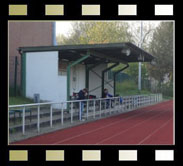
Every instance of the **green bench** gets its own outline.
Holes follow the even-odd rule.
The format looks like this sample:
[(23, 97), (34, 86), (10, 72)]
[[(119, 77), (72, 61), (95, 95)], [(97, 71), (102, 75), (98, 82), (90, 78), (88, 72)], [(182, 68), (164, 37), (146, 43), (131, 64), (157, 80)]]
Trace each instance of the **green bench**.
[[(23, 114), (23, 108), (22, 110), (20, 109), (18, 110), (9, 110), (9, 115), (12, 115), (13, 113), (14, 117), (14, 125), (16, 121), (16, 113), (19, 113), (19, 117), (20, 119), (22, 112)], [(28, 109), (27, 110), (26, 108), (25, 113), (28, 112), (30, 113), (30, 123), (32, 120), (32, 110)]]

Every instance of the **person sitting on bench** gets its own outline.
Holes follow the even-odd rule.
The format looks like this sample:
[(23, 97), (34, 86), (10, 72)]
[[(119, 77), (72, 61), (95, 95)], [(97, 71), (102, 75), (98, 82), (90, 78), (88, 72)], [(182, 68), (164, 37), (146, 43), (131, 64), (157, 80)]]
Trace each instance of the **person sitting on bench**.
[[(102, 95), (102, 98), (107, 98), (114, 97), (112, 95), (108, 93), (108, 89), (105, 88)], [(109, 103), (110, 99), (107, 99), (106, 102), (106, 108), (109, 108)], [(111, 104), (112, 106), (112, 103)]]
[(80, 90), (78, 94), (78, 100), (82, 100), (87, 99), (88, 93), (88, 92), (87, 88), (83, 88), (85, 89)]

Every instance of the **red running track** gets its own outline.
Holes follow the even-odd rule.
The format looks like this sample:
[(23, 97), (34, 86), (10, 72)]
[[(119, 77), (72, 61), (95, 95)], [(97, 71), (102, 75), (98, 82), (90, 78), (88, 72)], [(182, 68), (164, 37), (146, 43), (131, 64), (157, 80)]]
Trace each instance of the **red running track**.
[(168, 101), (142, 108), (129, 112), (99, 120), (83, 124), (70, 128), (61, 130), (27, 139), (19, 142), (13, 143), (14, 144), (40, 144), (53, 145), (60, 144), (71, 145), (79, 144), (86, 145), (90, 144), (94, 145), (95, 144), (102, 145), (121, 144), (125, 145), (130, 144), (130, 145), (135, 144), (149, 145), (157, 144), (155, 145), (173, 144), (173, 100)]

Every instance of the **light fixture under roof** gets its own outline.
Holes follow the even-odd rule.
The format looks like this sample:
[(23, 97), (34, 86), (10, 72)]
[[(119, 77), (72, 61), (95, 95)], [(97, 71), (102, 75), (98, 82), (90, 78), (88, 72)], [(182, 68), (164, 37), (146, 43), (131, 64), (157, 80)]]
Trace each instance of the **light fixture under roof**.
[(154, 59), (149, 63), (152, 65), (156, 65), (156, 61)]
[(141, 53), (138, 57), (138, 61), (144, 62), (144, 57)]
[(122, 49), (121, 52), (122, 53), (126, 55), (127, 56), (129, 56), (131, 54), (131, 50), (129, 49)]

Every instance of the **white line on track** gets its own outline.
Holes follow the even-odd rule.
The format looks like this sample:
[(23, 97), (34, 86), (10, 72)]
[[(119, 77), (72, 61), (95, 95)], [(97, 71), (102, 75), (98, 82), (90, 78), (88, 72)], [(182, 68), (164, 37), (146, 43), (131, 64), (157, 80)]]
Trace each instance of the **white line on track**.
[[(117, 121), (111, 123), (96, 129), (92, 130), (79, 134), (72, 137), (67, 138), (63, 140), (53, 143), (52, 145), (63, 143), (63, 142), (68, 141), (81, 136), (86, 135), (99, 130), (106, 128), (113, 125), (117, 124), (121, 122), (126, 121), (130, 119), (132, 119), (137, 116), (137, 117), (150, 112), (156, 110), (157, 108), (154, 109), (152, 109), (146, 112), (140, 113), (141, 114), (136, 114), (127, 118)], [(168, 103), (159, 107), (158, 108), (159, 109), (163, 107), (167, 107), (165, 106), (170, 105), (170, 103)]]
[(171, 117), (168, 121), (163, 124), (157, 129), (146, 137), (138, 143), (140, 145), (141, 144), (153, 135), (157, 132), (162, 128), (166, 126), (172, 119)]
[(142, 124), (147, 121), (156, 117), (160, 116), (162, 116), (160, 115), (164, 113), (169, 111), (171, 110), (167, 110), (162, 112), (161, 111), (158, 115), (157, 113), (156, 115), (146, 119), (147, 120), (144, 120), (136, 124), (135, 125), (128, 128), (112, 136), (102, 140), (102, 141), (95, 143), (98, 144), (99, 144), (108, 140), (113, 139), (113, 138), (118, 136), (130, 130), (131, 129), (132, 129)]

